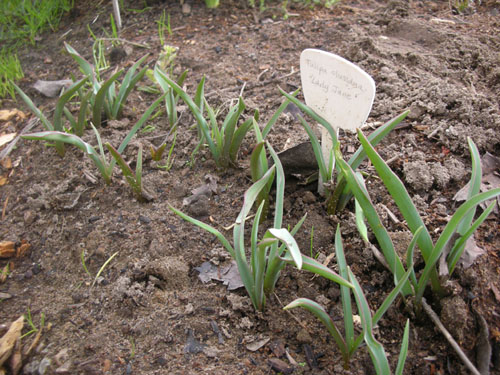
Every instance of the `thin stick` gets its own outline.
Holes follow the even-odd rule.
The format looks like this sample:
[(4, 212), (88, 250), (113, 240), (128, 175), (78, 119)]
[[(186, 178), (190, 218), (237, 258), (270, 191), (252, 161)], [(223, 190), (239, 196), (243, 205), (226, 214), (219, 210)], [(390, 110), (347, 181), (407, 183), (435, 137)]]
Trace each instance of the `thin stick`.
[(453, 348), (466, 366), (474, 375), (481, 375), (481, 374), (467, 357), (460, 347), (447, 330), (441, 322), (439, 318), (436, 313), (432, 310), (431, 306), (427, 304), (426, 299), (422, 297), (422, 304), (425, 311)]

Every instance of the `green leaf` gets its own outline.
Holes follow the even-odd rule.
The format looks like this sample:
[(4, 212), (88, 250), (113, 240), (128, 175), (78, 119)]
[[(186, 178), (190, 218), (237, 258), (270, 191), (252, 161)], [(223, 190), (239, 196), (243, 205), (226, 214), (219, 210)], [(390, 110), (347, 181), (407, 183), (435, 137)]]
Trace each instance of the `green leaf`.
[(41, 132), (28, 134), (21, 136), (25, 139), (36, 140), (41, 140), (57, 142), (61, 142), (73, 145), (77, 147), (86, 153), (91, 159), (98, 168), (106, 183), (109, 184), (111, 180), (111, 177), (106, 167), (105, 162), (101, 159), (99, 155), (91, 145), (83, 141), (82, 139), (75, 135), (61, 132), (53, 131), (49, 131), (45, 132)]
[(101, 117), (104, 106), (105, 106), (106, 96), (109, 95), (109, 90), (114, 91), (112, 86), (115, 80), (123, 73), (123, 68), (110, 77), (107, 81), (105, 81), (97, 92), (94, 100), (93, 117), (93, 122), (96, 127), (101, 126)]
[(121, 84), (120, 89), (116, 98), (113, 103), (112, 114), (112, 118), (119, 118), (123, 109), (123, 106), (126, 100), (130, 93), (137, 83), (141, 80), (145, 73), (148, 67), (144, 67), (138, 74), (134, 76), (136, 70), (144, 61), (149, 55), (148, 53), (136, 62), (127, 72)]
[(315, 315), (324, 325), (328, 331), (335, 341), (338, 347), (342, 354), (344, 360), (344, 364), (349, 364), (349, 351), (345, 341), (341, 334), (337, 328), (334, 322), (322, 306), (315, 302), (309, 299), (305, 298), (298, 298), (283, 308), (284, 310), (293, 309), (291, 308), (301, 307), (309, 311)]
[(368, 303), (360, 286), (356, 278), (349, 268), (348, 270), (349, 274), (349, 278), (354, 287), (353, 292), (355, 297), (363, 328), (364, 338), (377, 374), (380, 375), (387, 375), (391, 373), (389, 365), (385, 351), (383, 347), (375, 338), (373, 334), (373, 328), (371, 312)]
[(408, 352), (409, 340), (409, 333), (410, 323), (409, 319), (407, 319), (404, 332), (400, 354), (398, 360), (397, 369), (396, 367), (395, 375), (403, 375), (404, 366), (405, 364)]
[[(343, 312), (344, 317), (345, 337), (346, 342), (349, 354), (352, 354), (355, 349), (353, 346), (354, 340), (354, 329), (351, 298), (351, 288), (341, 285), (340, 287)], [(335, 250), (340, 276), (347, 281), (349, 277), (347, 264), (344, 253), (340, 227), (340, 223), (337, 226), (335, 238)]]
[[(342, 158), (337, 147), (335, 151), (336, 161), (342, 172), (353, 194), (362, 208), (365, 216), (376, 238), (392, 272), (396, 274), (398, 280), (402, 277), (405, 271), (400, 259), (394, 248), (392, 241), (387, 231), (381, 222), (377, 212), (367, 192), (362, 183), (351, 168)], [(411, 290), (409, 284), (405, 288), (405, 294), (410, 294)]]
[(466, 243), (468, 239), (472, 236), (477, 229), (487, 218), (496, 206), (496, 202), (492, 202), (487, 208), (473, 224), (469, 228), (461, 237), (454, 246), (448, 257), (448, 265), (449, 273), (452, 274), (455, 268), (465, 249)]
[(443, 230), (428, 260), (419, 280), (416, 297), (416, 302), (417, 306), (421, 306), (421, 301), (423, 294), (431, 273), (435, 268), (435, 266), (446, 245), (456, 231), (460, 223), (468, 212), (473, 209), (479, 204), (483, 202), (496, 197), (500, 195), (500, 188), (496, 188), (476, 195), (470, 198), (459, 207)]

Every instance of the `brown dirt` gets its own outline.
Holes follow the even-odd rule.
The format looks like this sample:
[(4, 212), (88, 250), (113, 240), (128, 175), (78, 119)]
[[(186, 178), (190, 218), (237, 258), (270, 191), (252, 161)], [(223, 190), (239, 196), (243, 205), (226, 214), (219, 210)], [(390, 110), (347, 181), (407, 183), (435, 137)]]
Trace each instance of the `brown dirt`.
[[(233, 223), (250, 182), (247, 167), (253, 140), (249, 136), (240, 155), (240, 168), (217, 173), (208, 153), (201, 152), (190, 167), (190, 153), (196, 144), (194, 122), (184, 107), (172, 170), (164, 172), (149, 159), (145, 161), (144, 184), (156, 197), (151, 203), (138, 203), (118, 172), (110, 186), (104, 184), (91, 162), (78, 150), (70, 147), (63, 160), (41, 143), (20, 141), (10, 155), (12, 166), (2, 165), (2, 173), (9, 181), (0, 189), (1, 217), (0, 241), (25, 242), (32, 245), (23, 257), (0, 260), (2, 269), (10, 261), (12, 271), (0, 290), (12, 297), (0, 301), (0, 323), (8, 323), (29, 310), (38, 326), (42, 312), (51, 329), (45, 331), (35, 352), (23, 362), (25, 374), (39, 374), (39, 368), (48, 365), (47, 375), (68, 364), (68, 374), (272, 374), (270, 361), (278, 357), (291, 366), (283, 347), (298, 364), (293, 373), (336, 374), (374, 374), (368, 354), (363, 347), (352, 361), (350, 371), (343, 371), (339, 352), (318, 321), (302, 310), (286, 313), (280, 308), (299, 296), (319, 300), (337, 319), (341, 319), (338, 286), (286, 267), (264, 314), (256, 314), (243, 290), (229, 291), (218, 282), (202, 283), (195, 268), (207, 260), (225, 265), (230, 261), (214, 238), (170, 213), (168, 203), (178, 208), (191, 190), (203, 184), (208, 174), (218, 177), (217, 193), (199, 201), (190, 213), (220, 229)], [(466, 136), (471, 136), (481, 151), (498, 155), (500, 148), (500, 4), (496, 1), (477, 2), (464, 14), (454, 14), (447, 1), (343, 1), (332, 9), (292, 7), (287, 21), (269, 11), (260, 13), (239, 2), (224, 1), (218, 10), (208, 10), (199, 2), (191, 3), (191, 12), (184, 15), (178, 2), (149, 2), (151, 9), (138, 15), (126, 10), (121, 38), (150, 45), (148, 63), (152, 67), (160, 51), (156, 21), (164, 8), (170, 16), (173, 33), (165, 43), (179, 47), (176, 72), (189, 68), (187, 87), (191, 95), (203, 74), (207, 77), (206, 91), (212, 104), (226, 108), (242, 89), (249, 115), (258, 107), (264, 124), (281, 102), (278, 86), (290, 91), (300, 86), (299, 55), (304, 48), (320, 48), (350, 59), (373, 76), (377, 84), (376, 98), (368, 123), (375, 126), (408, 109), (412, 111), (403, 128), (396, 130), (378, 149), (407, 184), (430, 230), (436, 234), (456, 208), (453, 196), (468, 180), (470, 167)], [(475, 362), (482, 315), (488, 324), (493, 352), (491, 373), (500, 374), (500, 299), (498, 214), (493, 214), (475, 235), (476, 243), (487, 252), (470, 268), (457, 270), (450, 282), (450, 296), (440, 301), (429, 294), (428, 298), (471, 359)], [(333, 252), (333, 236), (337, 221), (341, 223), (348, 261), (375, 309), (391, 288), (392, 277), (360, 242), (350, 207), (337, 217), (327, 218), (321, 199), (308, 192), (316, 189), (293, 184), (287, 186), (285, 224), (294, 225), (306, 211), (309, 217), (297, 238), (303, 252), (309, 253), (310, 230), (314, 227), (314, 252), (324, 257)], [(18, 51), (26, 77), (20, 85), (49, 114), (55, 102), (41, 97), (29, 88), (38, 79), (67, 79), (79, 69), (63, 51), (64, 40), (90, 59), (92, 43), (86, 24), (100, 37), (108, 29), (111, 4), (77, 2), (75, 10), (63, 20), (59, 32), (43, 35), (36, 47)], [(401, 302), (392, 307), (379, 325), (377, 337), (383, 344), (395, 369), (405, 320), (411, 318), (410, 354), (405, 369), (407, 374), (459, 374), (468, 372), (429, 319), (414, 319)], [(307, 137), (296, 121), (283, 117), (270, 134), (271, 143), (278, 151)], [(127, 159), (134, 160), (139, 142), (148, 148), (168, 131), (164, 116), (149, 122), (155, 127), (152, 133), (141, 133), (127, 149)], [(125, 115), (133, 124), (156, 96), (136, 91), (129, 100)], [(119, 125), (102, 128), (102, 137), (117, 144), (127, 131)], [(375, 180), (371, 196), (397, 213), (396, 207)], [(385, 221), (397, 242), (406, 247), (405, 227)], [(125, 66), (146, 52), (135, 46), (117, 65)], [(1, 123), (2, 134), (22, 130), (27, 121)], [(118, 251), (93, 288), (92, 279), (106, 260)], [(352, 136), (341, 137), (346, 156), (356, 146)], [(249, 343), (268, 338), (269, 342), (254, 353), (246, 348)], [(127, 8), (142, 8), (142, 1), (125, 1)], [(4, 107), (26, 109), (22, 104), (4, 101)], [(91, 277), (84, 270), (80, 258), (82, 251)], [(85, 138), (94, 143), (91, 132)]]

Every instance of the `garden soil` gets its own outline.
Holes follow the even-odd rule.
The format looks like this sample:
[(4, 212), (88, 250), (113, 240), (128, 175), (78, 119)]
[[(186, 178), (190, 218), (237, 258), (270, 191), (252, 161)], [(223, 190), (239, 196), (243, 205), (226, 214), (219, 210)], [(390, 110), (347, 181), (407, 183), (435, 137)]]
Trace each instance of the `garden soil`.
[[(144, 149), (143, 183), (153, 200), (139, 203), (117, 168), (108, 187), (93, 164), (79, 149), (68, 147), (64, 159), (44, 143), (21, 139), (2, 162), (0, 196), (2, 247), (12, 240), (14, 248), (4, 253), (0, 265), (9, 274), (0, 285), (0, 334), (19, 316), (29, 314), (35, 327), (44, 326), (29, 355), (21, 355), (22, 374), (375, 374), (367, 348), (361, 347), (345, 370), (339, 350), (320, 322), (304, 310), (283, 311), (284, 306), (300, 296), (320, 302), (342, 328), (342, 312), (338, 285), (289, 266), (283, 270), (274, 294), (268, 296), (265, 312), (256, 314), (243, 288), (230, 289), (222, 281), (232, 260), (215, 237), (172, 214), (169, 204), (213, 226), (232, 239), (230, 227), (241, 209), (243, 194), (251, 184), (248, 166), (255, 139), (249, 133), (239, 152), (238, 165), (220, 172), (204, 147), (192, 158), (198, 141), (195, 122), (186, 105), (178, 103), (180, 117), (171, 170), (162, 169), (149, 155), (150, 146), (173, 141), (164, 113), (149, 121), (128, 146), (124, 156), (134, 169), (139, 145)], [(193, 96), (198, 82), (205, 76), (207, 101), (224, 116), (240, 94), (245, 99), (247, 119), (258, 108), (262, 127), (283, 101), (279, 88), (291, 92), (300, 87), (299, 55), (304, 48), (317, 48), (337, 54), (359, 65), (375, 79), (377, 90), (373, 107), (364, 130), (366, 134), (409, 108), (409, 117), (376, 148), (405, 183), (435, 241), (460, 203), (453, 197), (470, 179), (471, 161), (466, 137), (471, 137), (490, 164), (485, 185), (498, 185), (500, 142), (500, 7), (499, 1), (473, 1), (461, 12), (449, 5), (455, 1), (342, 1), (331, 8), (290, 5), (285, 18), (278, 3), (261, 12), (242, 1), (223, 1), (218, 9), (208, 10), (202, 2), (147, 1), (147, 10), (143, 1), (123, 1), (121, 43), (106, 42), (106, 55), (112, 68), (129, 67), (147, 52), (147, 66), (153, 67), (161, 51), (157, 22), (163, 11), (170, 16), (171, 35), (166, 31), (164, 43), (178, 48), (174, 76), (187, 69), (186, 90)], [(500, 375), (500, 253), (499, 214), (497, 209), (475, 234), (469, 257), (444, 283), (447, 295), (439, 298), (428, 289), (426, 299), (469, 358), (485, 371)], [(394, 279), (363, 242), (356, 229), (352, 202), (341, 213), (329, 217), (316, 187), (293, 173), (287, 175), (284, 224), (292, 226), (307, 212), (307, 218), (296, 238), (303, 253), (324, 261), (334, 252), (334, 232), (340, 223), (348, 263), (359, 280), (374, 311), (392, 289)], [(75, 2), (75, 8), (63, 18), (59, 30), (41, 35), (35, 46), (17, 51), (26, 77), (18, 84), (51, 119), (56, 101), (44, 97), (31, 87), (38, 80), (59, 80), (81, 75), (77, 65), (65, 51), (65, 41), (91, 61), (93, 40), (88, 28), (98, 37), (110, 37), (111, 2)], [(375, 334), (386, 350), (393, 370), (396, 365), (406, 319), (410, 319), (410, 342), (405, 374), (468, 374), (455, 351), (425, 313), (416, 316), (400, 297), (379, 323)], [(397, 247), (404, 253), (411, 237), (400, 213), (367, 163), (361, 168), (369, 174), (368, 189)], [(105, 122), (98, 128), (102, 138), (116, 146), (158, 95), (136, 90), (129, 96), (122, 120)], [(276, 151), (286, 150), (308, 139), (292, 106), (279, 119), (268, 136)], [(34, 132), (43, 129), (20, 99), (15, 102), (4, 98), (1, 109), (23, 111), (0, 125), (2, 134), (19, 133), (30, 123)], [(354, 135), (340, 133), (343, 154), (347, 158), (359, 147)], [(36, 339), (36, 332), (22, 338), (23, 351)], [(96, 146), (95, 136), (88, 128), (83, 138)], [(417, 273), (422, 269), (422, 259), (416, 256)], [(187, 200), (201, 186), (202, 194)], [(336, 262), (330, 258), (329, 266), (336, 270)], [(146, 78), (139, 86), (152, 86)], [(205, 271), (215, 269), (210, 280)], [(270, 218), (261, 227), (273, 226)]]

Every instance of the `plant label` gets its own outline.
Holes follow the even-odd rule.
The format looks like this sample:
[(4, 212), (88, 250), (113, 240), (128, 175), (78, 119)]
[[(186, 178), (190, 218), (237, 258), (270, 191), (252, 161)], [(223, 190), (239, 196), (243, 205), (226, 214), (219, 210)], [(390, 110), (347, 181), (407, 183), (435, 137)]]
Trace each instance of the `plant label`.
[[(303, 94), (307, 105), (331, 124), (336, 129), (342, 129), (353, 131), (365, 122), (370, 112), (375, 97), (375, 83), (372, 77), (360, 68), (349, 61), (337, 55), (317, 49), (307, 49), (302, 52), (300, 59), (300, 66)], [(332, 141), (326, 129), (322, 128), (322, 149), (325, 160), (329, 160), (330, 151), (332, 147)]]

